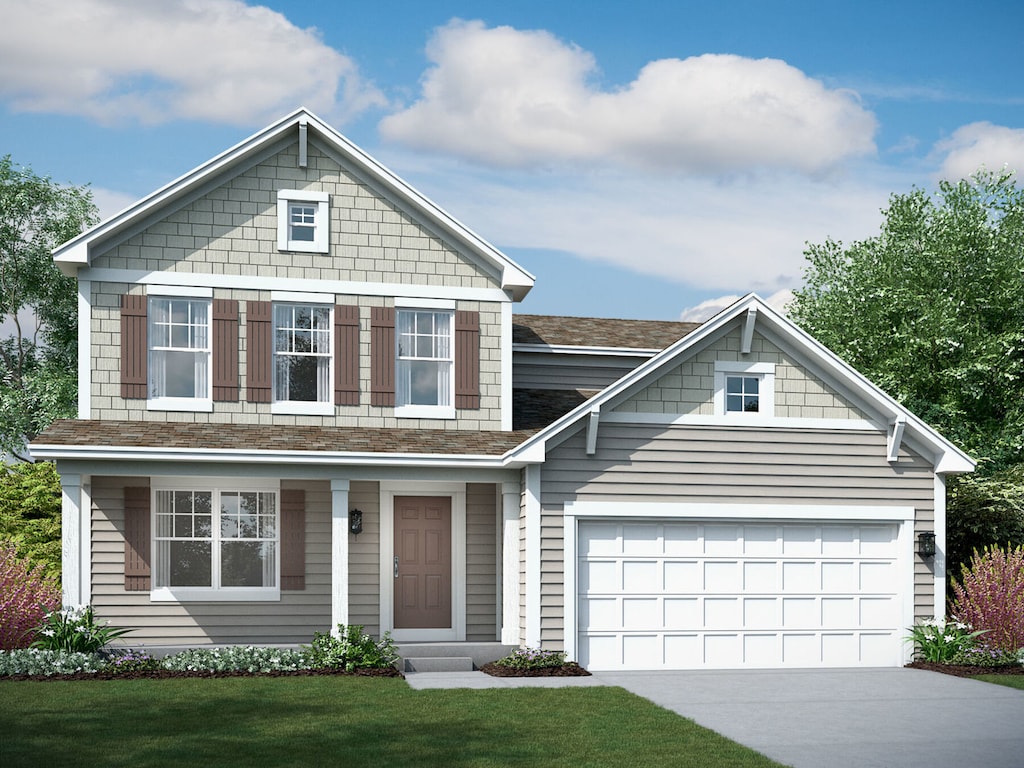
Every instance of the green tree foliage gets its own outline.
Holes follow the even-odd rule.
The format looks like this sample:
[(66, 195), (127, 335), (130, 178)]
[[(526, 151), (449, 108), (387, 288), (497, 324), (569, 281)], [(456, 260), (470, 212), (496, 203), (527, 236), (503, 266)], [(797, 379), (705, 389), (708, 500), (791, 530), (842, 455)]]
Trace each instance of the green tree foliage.
[(61, 572), (61, 494), (59, 478), (52, 462), (20, 463), (0, 466), (0, 541), (10, 541), (16, 548), (16, 555), (34, 567), (42, 569), (46, 576), (59, 580)]
[(946, 562), (953, 573), (978, 545), (1021, 541), (1022, 529), (1018, 464), (1024, 463), (1024, 191), (1018, 188), (1011, 173), (981, 172), (968, 180), (941, 183), (935, 196), (918, 189), (891, 197), (879, 235), (847, 246), (831, 240), (807, 248), (804, 288), (797, 290), (789, 313), (797, 323), (948, 438), (979, 460), (979, 478), (953, 480), (949, 488), (949, 540), (958, 549)]
[(55, 419), (75, 414), (77, 357), (77, 303), (75, 281), (61, 274), (52, 261), (51, 251), (96, 221), (96, 208), (87, 188), (62, 186), (13, 163), (10, 156), (0, 157), (0, 321), (14, 330), (0, 341), (0, 450), (23, 459), (23, 445)]

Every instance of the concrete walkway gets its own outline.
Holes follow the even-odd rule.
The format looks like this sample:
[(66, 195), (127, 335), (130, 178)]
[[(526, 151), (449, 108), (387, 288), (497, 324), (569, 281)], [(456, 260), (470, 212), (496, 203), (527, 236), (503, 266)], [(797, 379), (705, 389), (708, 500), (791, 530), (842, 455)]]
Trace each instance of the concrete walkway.
[(408, 675), (409, 684), (414, 688), (451, 687), (476, 688), (533, 686), (618, 685), (793, 768), (974, 768), (1024, 768), (1024, 691), (925, 671), (895, 668), (888, 669), (705, 671), (681, 672), (600, 672), (585, 678), (493, 678), (478, 672)]

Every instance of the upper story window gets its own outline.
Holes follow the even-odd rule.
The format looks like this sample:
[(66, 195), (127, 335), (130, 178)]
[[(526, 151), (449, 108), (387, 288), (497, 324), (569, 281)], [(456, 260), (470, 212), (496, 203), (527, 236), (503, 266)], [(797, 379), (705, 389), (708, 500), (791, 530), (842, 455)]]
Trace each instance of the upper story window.
[(278, 193), (278, 249), (284, 251), (315, 252), (327, 253), (329, 248), (329, 193), (292, 190), (285, 190)]
[(329, 414), (333, 413), (332, 396), (332, 307), (328, 304), (311, 304), (275, 303), (273, 316), (274, 328), (274, 412)]
[(771, 363), (749, 363), (726, 361), (716, 361), (715, 366), (715, 388), (714, 399), (716, 415), (762, 416), (769, 417), (774, 416), (774, 385), (775, 365)]
[(447, 418), (454, 418), (454, 372), (453, 341), (454, 327), (452, 311), (429, 309), (398, 308), (396, 319), (396, 415)]
[(181, 297), (150, 297), (149, 302), (149, 378), (149, 402), (152, 407), (166, 409), (199, 410), (212, 408), (210, 373), (211, 356), (210, 331), (210, 300)]
[(246, 483), (247, 488), (171, 487), (154, 489), (153, 585), (152, 600), (271, 600), (279, 598), (279, 514), (278, 493), (276, 489), (252, 487), (252, 483)]

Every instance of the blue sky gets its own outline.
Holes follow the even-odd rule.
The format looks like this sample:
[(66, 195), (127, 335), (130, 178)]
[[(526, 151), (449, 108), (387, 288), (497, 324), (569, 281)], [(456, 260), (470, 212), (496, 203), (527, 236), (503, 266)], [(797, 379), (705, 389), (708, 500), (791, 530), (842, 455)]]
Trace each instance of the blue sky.
[(780, 302), (800, 281), (805, 243), (866, 238), (876, 232), (889, 194), (969, 175), (979, 166), (1024, 168), (1024, 67), (1020, 55), (1024, 8), (1019, 2), (683, 2), (376, 2), (196, 0), (0, 0), (0, 152), (62, 183), (91, 184), (102, 214), (110, 215), (304, 104), (538, 277), (537, 286), (517, 312), (696, 320), (751, 289)]

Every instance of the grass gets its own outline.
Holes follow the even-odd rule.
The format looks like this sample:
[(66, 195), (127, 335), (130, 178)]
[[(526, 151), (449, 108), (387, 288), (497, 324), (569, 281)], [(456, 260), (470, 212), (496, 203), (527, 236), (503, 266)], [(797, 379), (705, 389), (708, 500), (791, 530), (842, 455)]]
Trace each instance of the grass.
[(447, 690), (413, 691), (400, 679), (333, 677), (258, 677), (252, 678), (31, 682), (0, 681), (0, 764), (7, 768), (44, 765), (141, 768), (181, 764), (229, 766), (475, 766), (690, 766), (694, 768), (767, 768), (778, 763), (619, 688)]
[(1024, 690), (1024, 676), (1020, 675), (1003, 675), (995, 674), (993, 675), (982, 675), (976, 676), (973, 678), (984, 681), (1018, 689)]

